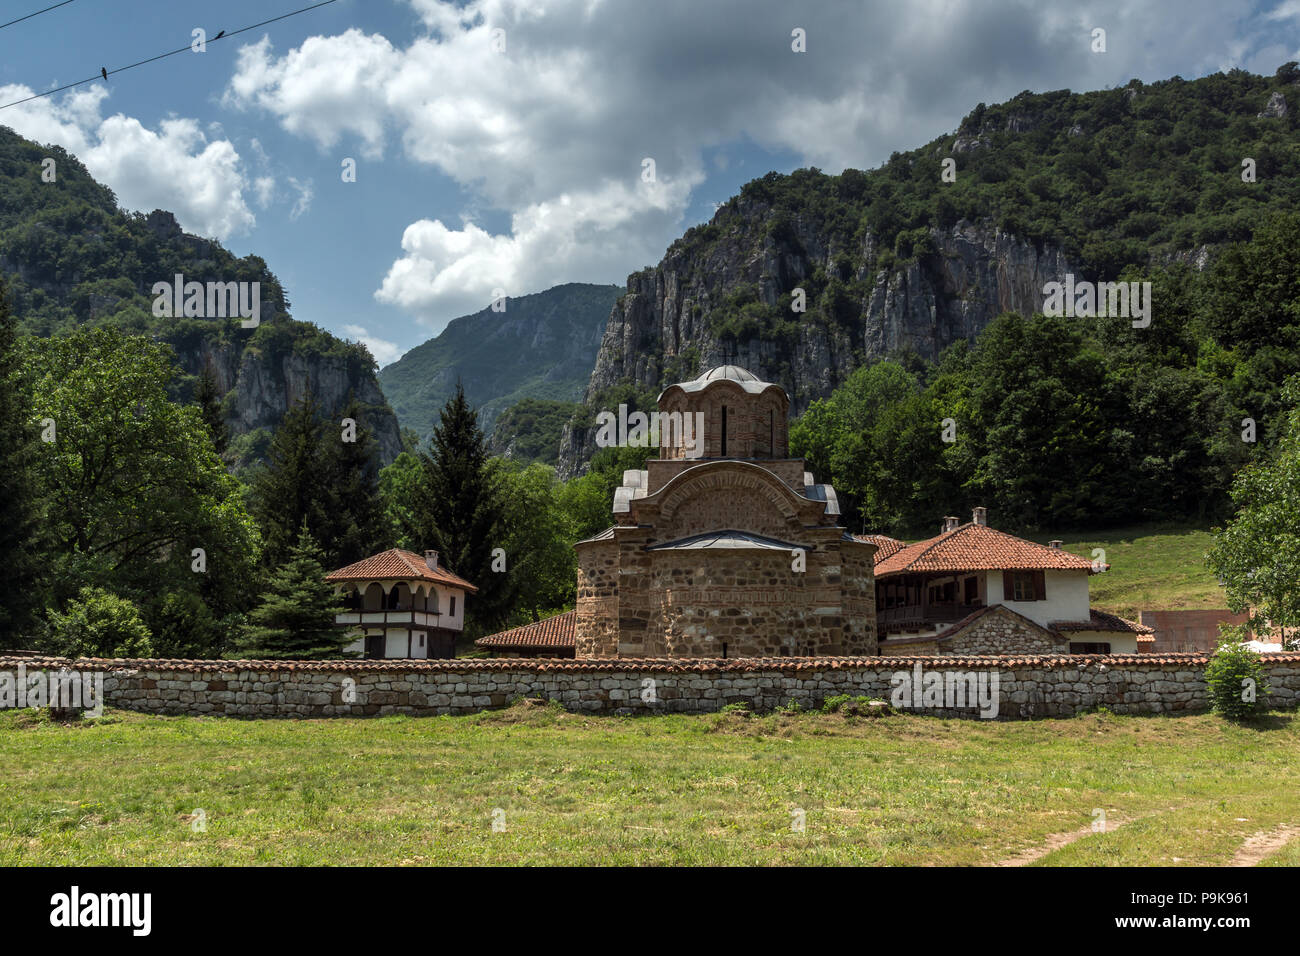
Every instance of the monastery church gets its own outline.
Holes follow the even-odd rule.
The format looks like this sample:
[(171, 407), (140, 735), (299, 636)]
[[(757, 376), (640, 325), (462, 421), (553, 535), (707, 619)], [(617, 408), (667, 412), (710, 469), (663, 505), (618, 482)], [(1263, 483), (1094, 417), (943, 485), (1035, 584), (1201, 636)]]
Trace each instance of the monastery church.
[(477, 640), (477, 646), (503, 656), (634, 658), (1019, 654), (1140, 652), (1152, 639), (1151, 628), (1089, 608), (1087, 577), (1103, 569), (1052, 544), (1043, 545), (990, 529), (983, 507), (965, 525), (947, 517), (939, 536), (912, 545), (881, 535), (851, 535), (841, 525), (835, 488), (817, 481), (788, 451), (789, 398), (782, 388), (734, 365), (724, 365), (665, 389), (657, 399), (660, 414), (702, 415), (703, 447), (664, 442), (642, 470), (628, 470), (614, 496), (612, 528), (576, 545), (578, 568), (576, 610)]

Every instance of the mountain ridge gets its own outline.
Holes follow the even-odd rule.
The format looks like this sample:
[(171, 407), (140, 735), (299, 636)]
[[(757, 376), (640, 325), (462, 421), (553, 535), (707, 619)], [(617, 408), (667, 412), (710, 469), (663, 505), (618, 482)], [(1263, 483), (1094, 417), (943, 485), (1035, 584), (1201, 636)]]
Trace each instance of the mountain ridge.
[[(705, 224), (693, 227), (669, 246), (658, 265), (632, 274), (610, 315), (580, 409), (563, 430), (559, 467), (562, 476), (580, 474), (594, 451), (594, 414), (624, 401), (648, 409), (658, 389), (720, 363), (736, 363), (789, 391), (794, 415), (841, 384), (856, 368), (894, 354), (932, 362), (950, 345), (973, 338), (1002, 311), (1040, 311), (1042, 285), (1071, 273), (1089, 279), (1119, 279), (1121, 271), (1184, 263), (1203, 270), (1219, 245), (1248, 236), (1268, 211), (1300, 206), (1297, 113), (1285, 105), (1300, 96), (1300, 67), (1288, 62), (1271, 79), (1237, 70), (1188, 82), (1180, 78), (1089, 93), (1023, 93), (1002, 104), (976, 106), (957, 129), (865, 172), (851, 168), (834, 177), (809, 168), (750, 181)], [(1251, 182), (1241, 176), (1243, 155), (1252, 158), (1259, 175)], [(806, 297), (806, 312), (791, 310), (800, 288)]]
[(506, 298), (502, 313), (488, 308), (452, 320), (442, 332), (413, 349), (379, 371), (378, 381), (404, 428), (414, 429), (422, 439), (428, 436), (444, 403), (454, 392), (458, 380), (464, 387), (469, 401), (479, 410), (482, 429), (490, 434), (499, 415), (523, 399), (574, 401), (580, 399), (589, 377), (609, 311), (620, 290), (619, 286), (572, 282), (523, 296)]
[[(384, 464), (401, 453), (399, 424), (378, 386), (373, 358), (364, 346), (340, 339), (310, 322), (292, 318), (287, 293), (259, 255), (235, 257), (217, 241), (184, 232), (172, 213), (159, 209), (147, 214), (121, 209), (112, 190), (94, 180), (80, 160), (57, 145), (40, 145), (0, 126), (0, 266), (23, 331), (44, 338), (78, 326), (111, 323), (133, 333), (148, 335), (172, 345), (178, 364), (171, 397), (188, 402), (205, 368), (211, 368), (223, 398), (222, 411), (232, 440), (227, 458), (238, 470), (261, 461), (273, 430), (293, 402), (310, 389), (329, 417), (341, 413), (352, 395), (360, 405), (364, 424), (373, 431)], [(244, 329), (238, 318), (172, 318), (153, 315), (153, 283), (172, 280), (176, 273), (196, 282), (259, 282), (260, 308), (257, 327)], [(54, 159), (55, 181), (42, 180), (45, 159)]]

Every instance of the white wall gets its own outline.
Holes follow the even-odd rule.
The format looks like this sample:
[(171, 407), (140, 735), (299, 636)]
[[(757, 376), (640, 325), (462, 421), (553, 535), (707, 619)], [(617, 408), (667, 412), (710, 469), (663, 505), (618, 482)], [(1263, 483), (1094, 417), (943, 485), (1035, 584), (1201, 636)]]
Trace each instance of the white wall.
[(1139, 650), (1137, 642), (1137, 635), (1131, 633), (1103, 631), (1075, 631), (1068, 632), (1067, 636), (1070, 642), (1109, 643), (1111, 654), (1138, 654)]
[[(385, 634), (385, 647), (384, 658), (389, 659), (402, 659), (407, 658), (407, 629), (388, 629)], [(420, 632), (412, 632), (410, 658), (419, 659), (427, 658), (429, 641), (426, 634), (424, 647), (420, 647)], [(345, 651), (360, 654), (365, 654), (365, 637), (362, 636), (345, 647)]]
[[(457, 631), (463, 630), (463, 624), (465, 597), (464, 591), (443, 586), (438, 586), (437, 591), (439, 602), (439, 627)], [(455, 615), (450, 614), (451, 599), (454, 595), (455, 599)]]
[(1003, 579), (1001, 571), (989, 572), (986, 576), (987, 603), (991, 606), (1001, 604), (1044, 626), (1056, 621), (1088, 621), (1090, 614), (1088, 579), (1088, 571), (1047, 570), (1044, 574), (1046, 599), (1038, 601), (1007, 601), (1003, 599)]

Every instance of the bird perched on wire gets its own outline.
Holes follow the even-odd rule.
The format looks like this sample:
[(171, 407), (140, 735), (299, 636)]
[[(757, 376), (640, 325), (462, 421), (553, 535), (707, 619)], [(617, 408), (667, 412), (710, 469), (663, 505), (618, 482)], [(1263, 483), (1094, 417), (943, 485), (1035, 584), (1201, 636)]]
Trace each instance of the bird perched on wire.
[(220, 39), (225, 33), (224, 29), (223, 29), (212, 39)]
[(105, 81), (109, 78), (105, 67), (101, 67), (101, 75)]

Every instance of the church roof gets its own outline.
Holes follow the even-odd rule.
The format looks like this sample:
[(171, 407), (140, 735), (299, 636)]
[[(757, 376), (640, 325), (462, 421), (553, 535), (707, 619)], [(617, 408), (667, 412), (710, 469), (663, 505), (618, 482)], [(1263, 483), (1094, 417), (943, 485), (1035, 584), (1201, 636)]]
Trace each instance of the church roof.
[(803, 546), (750, 532), (730, 529), (702, 533), (654, 545), (648, 546), (647, 550), (758, 549), (788, 551), (802, 548)]
[(770, 388), (781, 388), (776, 384), (760, 380), (757, 376), (740, 366), (727, 364), (709, 369), (693, 380), (669, 385), (668, 388), (677, 387), (688, 393), (698, 392), (717, 382), (727, 381), (739, 385), (746, 393), (759, 394)]

